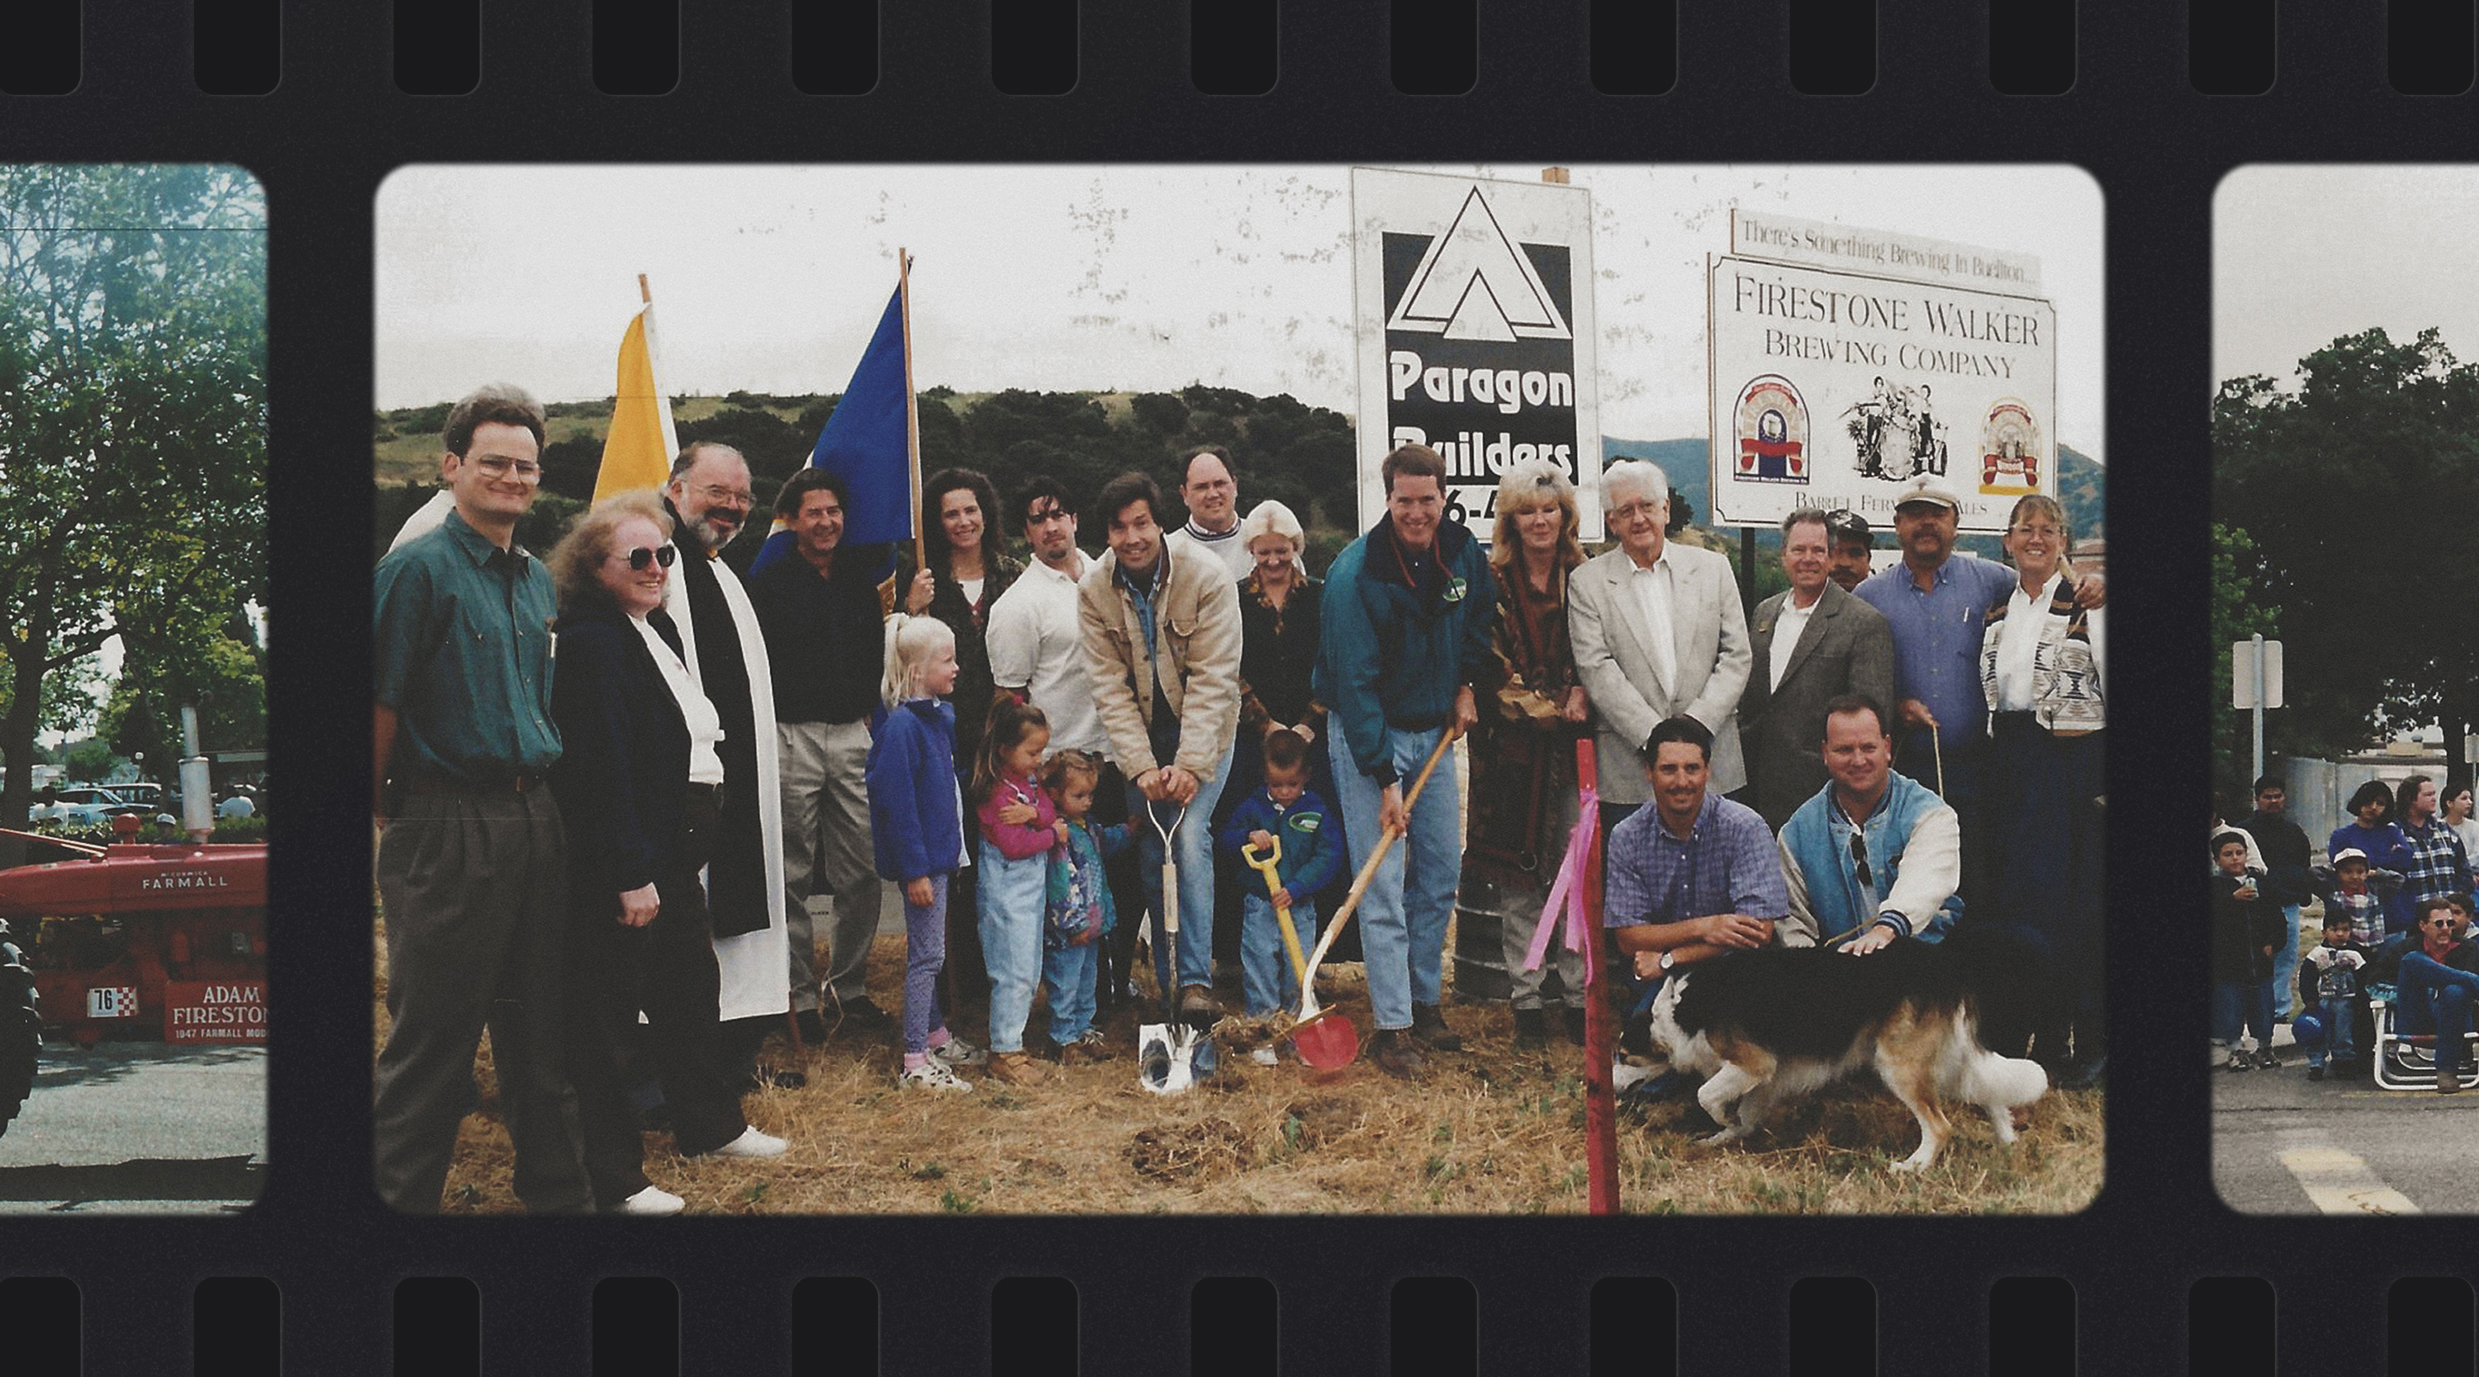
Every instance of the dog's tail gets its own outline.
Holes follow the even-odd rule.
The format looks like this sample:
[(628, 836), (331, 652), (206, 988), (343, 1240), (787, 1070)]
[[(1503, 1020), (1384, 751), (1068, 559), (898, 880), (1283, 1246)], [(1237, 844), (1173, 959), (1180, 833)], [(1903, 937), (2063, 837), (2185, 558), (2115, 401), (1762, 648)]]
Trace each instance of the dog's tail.
[(2061, 984), (2055, 976), (2051, 951), (2042, 936), (2027, 925), (1984, 922), (1962, 924), (1941, 944), (1955, 964), (1963, 1002), (1975, 1018), (1979, 1045), (2011, 1056), (2024, 1052), (2034, 1033), (2055, 1022)]
[(1953, 1089), (1958, 1099), (1975, 1104), (2005, 1104), (2009, 1109), (2017, 1104), (2028, 1104), (2048, 1093), (2048, 1073), (2040, 1069), (2040, 1063), (2017, 1057), (2002, 1057), (1974, 1041), (1961, 1066), (1961, 1076)]

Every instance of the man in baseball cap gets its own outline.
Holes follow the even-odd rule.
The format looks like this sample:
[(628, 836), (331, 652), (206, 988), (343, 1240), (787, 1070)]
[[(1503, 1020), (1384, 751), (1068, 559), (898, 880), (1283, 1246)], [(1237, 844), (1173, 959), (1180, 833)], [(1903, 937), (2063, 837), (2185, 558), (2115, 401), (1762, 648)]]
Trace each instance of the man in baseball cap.
[(1828, 576), (1833, 583), (1845, 592), (1851, 592), (1870, 574), (1873, 548), (1873, 530), (1866, 519), (1853, 511), (1842, 509), (1828, 514), (1826, 523), (1829, 546)]

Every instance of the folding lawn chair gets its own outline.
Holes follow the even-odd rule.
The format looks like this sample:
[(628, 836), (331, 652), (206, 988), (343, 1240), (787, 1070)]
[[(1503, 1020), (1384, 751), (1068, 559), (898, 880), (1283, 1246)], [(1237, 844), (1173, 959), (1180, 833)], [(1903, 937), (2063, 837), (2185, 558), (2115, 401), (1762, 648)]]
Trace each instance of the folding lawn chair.
[[(2378, 1088), (2400, 1091), (2432, 1091), (2436, 1085), (2435, 1034), (2400, 1032), (2397, 1027), (2398, 987), (2386, 984), (2368, 985), (2369, 1005), (2373, 1020), (2372, 1075)], [(2465, 1089), (2479, 1088), (2479, 1030), (2467, 1035), (2458, 1080)]]

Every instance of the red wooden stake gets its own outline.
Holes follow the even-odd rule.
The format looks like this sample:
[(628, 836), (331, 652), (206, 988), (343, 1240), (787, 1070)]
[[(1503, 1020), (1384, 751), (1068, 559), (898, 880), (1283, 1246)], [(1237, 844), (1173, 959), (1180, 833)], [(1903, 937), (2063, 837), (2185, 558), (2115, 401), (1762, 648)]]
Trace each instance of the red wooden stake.
[[(1616, 1033), (1601, 956), (1602, 944), (1603, 856), (1602, 833), (1596, 821), (1584, 872), (1581, 897), (1589, 931), (1582, 955), (1586, 981), (1585, 1088), (1587, 1123), (1588, 1212), (1597, 1215), (1617, 1214), (1620, 1209), (1613, 1068)], [(1583, 791), (1597, 790), (1593, 742), (1588, 739), (1577, 742), (1578, 782)]]

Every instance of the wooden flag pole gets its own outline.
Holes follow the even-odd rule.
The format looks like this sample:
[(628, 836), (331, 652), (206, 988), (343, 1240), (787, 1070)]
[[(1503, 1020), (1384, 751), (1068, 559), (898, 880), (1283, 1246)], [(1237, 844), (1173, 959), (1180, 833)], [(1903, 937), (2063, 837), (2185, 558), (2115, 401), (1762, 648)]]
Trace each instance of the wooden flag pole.
[(914, 392), (909, 305), (909, 253), (899, 246), (899, 297), (902, 322), (908, 458), (911, 511), (917, 570), (926, 569), (926, 544), (922, 516), (922, 481), (916, 400)]

